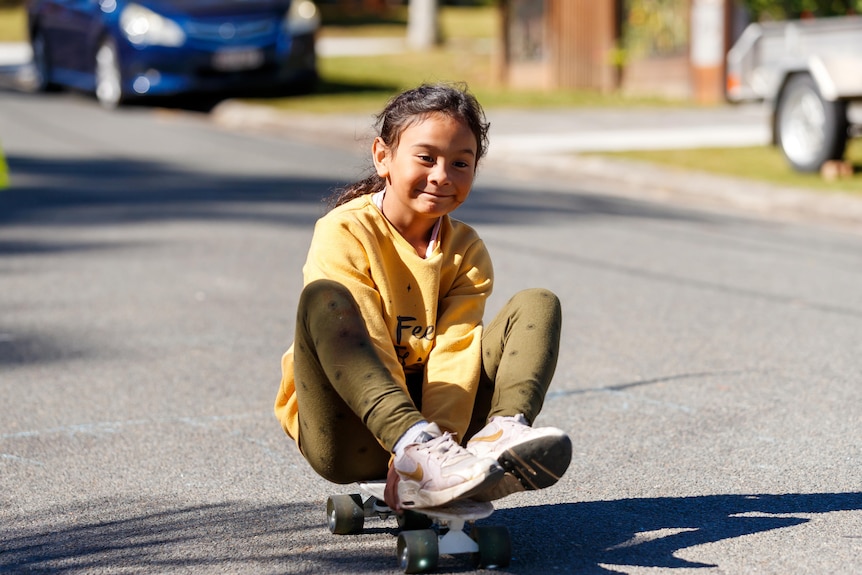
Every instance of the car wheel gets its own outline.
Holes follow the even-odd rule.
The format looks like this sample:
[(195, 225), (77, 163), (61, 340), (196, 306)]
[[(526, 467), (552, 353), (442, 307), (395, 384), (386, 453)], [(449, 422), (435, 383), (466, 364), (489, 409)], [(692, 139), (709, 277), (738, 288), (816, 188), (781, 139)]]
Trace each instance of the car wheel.
[(113, 41), (107, 38), (102, 43), (97, 51), (95, 59), (95, 94), (98, 101), (103, 107), (111, 109), (115, 108), (121, 104), (123, 99), (119, 54)]
[(51, 76), (50, 63), (47, 51), (47, 46), (44, 36), (40, 31), (36, 30), (32, 35), (31, 46), (33, 54), (33, 74), (31, 86), (34, 91), (39, 92), (45, 92), (57, 90), (57, 86), (51, 82)]
[(819, 170), (824, 162), (842, 157), (846, 148), (848, 125), (846, 111), (846, 102), (824, 100), (816, 84), (810, 74), (798, 74), (791, 78), (782, 92), (777, 106), (777, 117), (778, 143), (785, 157), (796, 170), (802, 172), (813, 172)]

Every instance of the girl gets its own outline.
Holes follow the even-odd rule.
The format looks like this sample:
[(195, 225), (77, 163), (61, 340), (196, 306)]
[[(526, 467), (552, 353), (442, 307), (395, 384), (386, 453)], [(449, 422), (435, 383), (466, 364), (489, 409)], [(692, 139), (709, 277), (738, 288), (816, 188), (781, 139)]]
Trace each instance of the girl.
[(376, 174), (341, 191), (334, 201), (335, 208), (317, 222), (303, 273), (305, 286), (300, 297), (294, 343), (282, 358), (282, 379), (275, 406), (276, 416), (314, 470), (329, 481), (341, 483), (387, 478), (385, 503), (394, 509), (439, 506), (460, 498), (497, 499), (513, 492), (550, 486), (567, 470), (571, 457), (571, 440), (559, 429), (529, 427), (541, 408), (556, 365), (562, 317), (557, 297), (544, 289), (527, 290), (516, 295), (487, 327), (483, 327), (483, 310), (492, 287), (492, 267), (487, 250), (473, 229), (448, 215), (468, 198), (479, 161), (486, 153), (488, 125), (479, 103), (463, 88), (438, 84), (421, 86), (394, 97), (377, 118), (378, 133), (371, 150)]

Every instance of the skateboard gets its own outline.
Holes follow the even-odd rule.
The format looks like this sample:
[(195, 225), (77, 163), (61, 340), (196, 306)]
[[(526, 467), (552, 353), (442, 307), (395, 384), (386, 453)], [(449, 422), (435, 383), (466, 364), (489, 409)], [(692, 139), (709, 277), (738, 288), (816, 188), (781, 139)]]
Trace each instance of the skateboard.
[[(494, 511), (493, 503), (461, 500), (440, 507), (404, 510), (397, 513), (385, 505), (383, 497), (385, 482), (358, 483), (360, 493), (330, 496), (327, 501), (327, 514), (328, 526), (331, 533), (343, 535), (361, 533), (366, 518), (375, 517), (385, 520), (393, 516), (397, 519), (400, 530), (397, 541), (397, 556), (405, 573), (423, 573), (432, 571), (437, 567), (440, 556), (468, 554), (476, 567), (501, 568), (509, 565), (511, 558), (511, 544), (508, 529), (504, 526), (475, 525), (475, 521), (489, 517)], [(469, 534), (464, 530), (467, 523), (472, 527)]]

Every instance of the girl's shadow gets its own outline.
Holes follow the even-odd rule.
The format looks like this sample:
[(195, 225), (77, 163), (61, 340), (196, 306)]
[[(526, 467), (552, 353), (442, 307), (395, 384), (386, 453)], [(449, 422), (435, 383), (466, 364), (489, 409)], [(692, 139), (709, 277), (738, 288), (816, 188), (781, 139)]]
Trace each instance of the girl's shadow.
[(760, 495), (721, 495), (680, 498), (627, 499), (500, 509), (486, 521), (509, 526), (514, 554), (512, 570), (530, 566), (530, 573), (538, 573), (545, 567), (565, 565), (569, 572), (615, 574), (601, 565), (622, 565), (673, 568), (716, 567), (712, 565), (687, 561), (676, 556), (677, 552), (690, 547), (801, 524), (810, 520), (797, 515), (862, 509), (862, 493), (823, 493), (818, 494)]

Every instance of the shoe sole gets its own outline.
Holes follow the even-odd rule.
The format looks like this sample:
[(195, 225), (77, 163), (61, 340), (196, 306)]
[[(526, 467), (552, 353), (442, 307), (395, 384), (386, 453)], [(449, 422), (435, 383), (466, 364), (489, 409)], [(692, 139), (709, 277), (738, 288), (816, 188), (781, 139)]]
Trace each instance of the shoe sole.
[(566, 435), (541, 437), (529, 442), (514, 446), (499, 456), (498, 462), (505, 471), (505, 476), (496, 484), (474, 496), (475, 501), (492, 501), (520, 491), (544, 489), (553, 485), (559, 480), (568, 468), (572, 458), (572, 446), (570, 438)]
[(491, 489), (505, 477), (505, 470), (495, 464), (493, 469), (489, 469), (488, 474), (483, 477), (478, 477), (471, 482), (461, 484), (445, 490), (431, 492), (411, 485), (406, 485), (406, 481), (402, 479), (399, 485), (400, 506), (404, 509), (417, 509), (443, 506), (456, 500), (472, 498), (476, 494)]

